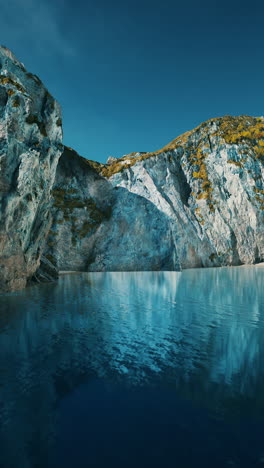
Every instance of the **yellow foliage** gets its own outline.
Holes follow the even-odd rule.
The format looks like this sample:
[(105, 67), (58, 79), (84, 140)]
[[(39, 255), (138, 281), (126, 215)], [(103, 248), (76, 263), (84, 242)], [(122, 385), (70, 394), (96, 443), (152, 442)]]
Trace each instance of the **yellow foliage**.
[(207, 179), (207, 172), (206, 167), (204, 163), (203, 162), (200, 166), (200, 171), (198, 172), (194, 171), (193, 173), (193, 177), (196, 178), (203, 179)]
[(226, 161), (228, 162), (227, 163), (235, 165), (239, 167), (243, 167), (241, 162), (230, 159)]
[(259, 146), (254, 146), (253, 148), (257, 158), (261, 158), (264, 157), (264, 144), (262, 147), (262, 144), (259, 148)]
[[(101, 166), (99, 170), (101, 174), (107, 177), (132, 166), (138, 162), (181, 147), (188, 157), (189, 163), (199, 166), (199, 169), (193, 172), (193, 177), (197, 179), (208, 180), (207, 172), (204, 161), (210, 150), (211, 142), (210, 137), (219, 137), (224, 139), (227, 144), (236, 144), (241, 143), (246, 146), (239, 150), (247, 155), (253, 154), (247, 149), (257, 148), (255, 151), (256, 157), (260, 158), (264, 157), (262, 150), (264, 147), (264, 118), (257, 118), (243, 115), (238, 117), (228, 116), (211, 119), (203, 123), (194, 129), (181, 135), (162, 148), (153, 152), (141, 154), (135, 158), (128, 155), (119, 159), (112, 164)], [(234, 162), (228, 161), (241, 167), (244, 160)], [(213, 127), (214, 133), (211, 132)], [(179, 159), (181, 157), (179, 152)]]
[(208, 180), (207, 180), (203, 182), (201, 186), (202, 189), (209, 189), (211, 185), (210, 181)]
[(234, 118), (230, 117), (223, 118), (220, 124), (220, 135), (222, 135), (226, 142), (230, 144), (235, 144), (244, 141), (250, 142), (264, 137), (264, 122), (261, 118), (257, 118), (245, 116), (242, 116)]
[(17, 88), (20, 92), (25, 93), (25, 89), (18, 83), (11, 78), (11, 77), (4, 75), (0, 75), (0, 83), (6, 85), (11, 85)]
[(122, 164), (119, 162), (115, 162), (117, 163), (103, 167), (102, 171), (101, 169), (101, 174), (106, 177), (110, 177), (115, 174), (122, 171), (123, 170), (129, 168), (132, 164), (129, 163), (131, 162), (124, 163), (126, 164)]
[(197, 199), (207, 199), (209, 197), (209, 193), (207, 192), (201, 192), (197, 197)]
[(264, 199), (262, 198), (258, 195), (257, 194), (255, 198), (259, 203), (264, 204)]
[(259, 189), (255, 187), (254, 190), (256, 193), (259, 193), (264, 195), (264, 190)]

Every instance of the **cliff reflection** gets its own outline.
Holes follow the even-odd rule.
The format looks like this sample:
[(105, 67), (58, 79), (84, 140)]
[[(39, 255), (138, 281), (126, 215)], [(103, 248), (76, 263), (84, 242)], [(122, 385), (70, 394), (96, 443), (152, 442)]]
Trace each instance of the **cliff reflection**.
[[(129, 386), (160, 385), (174, 388), (178, 395), (198, 401), (221, 414), (231, 413), (230, 402), (235, 396), (242, 409), (254, 397), (254, 409), (263, 408), (264, 365), (262, 357), (264, 353), (264, 342), (263, 335), (264, 293), (263, 289), (264, 269), (250, 268), (224, 268), (220, 269), (191, 270), (182, 272), (89, 273), (62, 276), (58, 284), (35, 287), (19, 293), (0, 297), (0, 390), (1, 456), (9, 460), (11, 466), (35, 466), (27, 463), (28, 458), (39, 460), (41, 450), (42, 467), (47, 466), (50, 449), (55, 440), (57, 407), (61, 399), (81, 383), (95, 377)], [(17, 439), (14, 450), (14, 433)]]

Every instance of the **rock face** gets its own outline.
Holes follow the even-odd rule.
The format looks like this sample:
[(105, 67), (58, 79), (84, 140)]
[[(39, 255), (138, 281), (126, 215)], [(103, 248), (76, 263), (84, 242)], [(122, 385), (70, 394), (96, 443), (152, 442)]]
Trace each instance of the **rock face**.
[(105, 165), (82, 158), (72, 149), (63, 147), (60, 107), (37, 77), (29, 73), (7, 48), (0, 46), (0, 292), (24, 288), (28, 281), (48, 281), (58, 277), (58, 270), (103, 271), (175, 270), (186, 268), (256, 263), (264, 260), (264, 119), (245, 116), (216, 118), (208, 121), (177, 138), (161, 150), (153, 153), (132, 153), (121, 158), (110, 157)]
[(161, 150), (154, 153), (133, 153), (120, 159), (112, 158), (104, 165), (83, 159), (72, 150), (66, 149), (59, 162), (54, 189), (53, 224), (49, 235), (45, 256), (57, 269), (64, 270), (107, 271), (130, 270), (176, 270), (181, 268), (204, 267), (253, 263), (264, 260), (264, 189), (263, 185), (264, 137), (264, 118), (254, 118), (246, 116), (234, 117), (229, 116), (211, 120), (179, 137)]
[(51, 223), (50, 203), (51, 199), (50, 192), (54, 181), (58, 160), (62, 151), (62, 135), (60, 107), (37, 77), (26, 71), (23, 65), (13, 55), (6, 47), (0, 47), (0, 291), (8, 291), (23, 288), (29, 279), (33, 277), (39, 264), (46, 237)]
[(133, 193), (123, 187), (113, 186), (111, 181), (99, 174), (103, 165), (82, 158), (70, 148), (66, 148), (59, 162), (53, 193), (54, 199), (53, 216), (54, 220), (48, 238), (45, 259), (54, 264), (59, 270), (102, 271), (121, 271), (156, 270), (172, 270), (178, 267), (175, 255), (175, 242), (168, 217), (152, 203), (144, 197)]

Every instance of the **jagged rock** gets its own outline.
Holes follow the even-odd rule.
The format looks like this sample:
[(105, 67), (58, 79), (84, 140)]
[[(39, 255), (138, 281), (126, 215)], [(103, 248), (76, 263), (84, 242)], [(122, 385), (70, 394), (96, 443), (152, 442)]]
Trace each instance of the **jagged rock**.
[(58, 279), (58, 271), (55, 263), (52, 257), (48, 255), (47, 257), (43, 255), (42, 256), (40, 262), (40, 264), (35, 274), (30, 278), (29, 282), (30, 284), (37, 283), (48, 282), (52, 282), (57, 279)]
[(228, 116), (211, 120), (179, 137), (161, 150), (154, 153), (133, 153), (104, 165), (85, 160), (72, 151), (66, 151), (58, 166), (55, 186), (54, 221), (48, 242), (47, 253), (53, 255), (59, 269), (94, 271), (133, 270), (151, 270), (234, 265), (264, 261), (264, 189), (263, 185), (264, 133), (264, 119), (244, 116), (236, 117)]
[(106, 164), (110, 164), (115, 163), (118, 159), (118, 158), (110, 156), (107, 158)]
[(57, 163), (62, 150), (61, 110), (58, 104), (52, 97), (37, 76), (27, 72), (23, 64), (19, 62), (9, 50), (4, 47), (0, 47), (0, 291), (7, 291), (24, 288), (26, 281), (34, 275), (39, 264), (46, 237), (51, 223), (50, 204), (51, 199), (50, 192), (54, 181)]

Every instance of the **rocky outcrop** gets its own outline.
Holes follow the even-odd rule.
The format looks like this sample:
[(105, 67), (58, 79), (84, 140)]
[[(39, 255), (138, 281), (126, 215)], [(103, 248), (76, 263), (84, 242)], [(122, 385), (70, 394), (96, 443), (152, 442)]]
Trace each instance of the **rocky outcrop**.
[(17, 60), (9, 50), (4, 47), (0, 47), (0, 291), (8, 291), (23, 288), (29, 279), (33, 278), (39, 265), (42, 252), (51, 222), (50, 204), (51, 200), (50, 192), (53, 185), (58, 161), (62, 151), (62, 138), (61, 113), (59, 105), (51, 96), (38, 77), (26, 71), (22, 63)]
[(107, 271), (170, 270), (178, 269), (177, 260), (175, 253), (175, 242), (168, 217), (152, 203), (144, 197), (133, 193), (122, 187), (113, 186), (110, 180), (100, 175), (102, 165), (82, 158), (70, 148), (66, 148), (59, 162), (53, 193), (54, 198), (53, 215), (54, 220), (48, 238), (45, 258), (57, 266), (59, 270)]
[(211, 120), (179, 137), (161, 150), (154, 153), (133, 153), (120, 159), (112, 158), (104, 165), (83, 159), (72, 150), (66, 149), (59, 163), (54, 190), (54, 221), (49, 235), (46, 256), (58, 269), (90, 271), (147, 270), (176, 270), (180, 268), (205, 267), (259, 262), (264, 260), (264, 189), (263, 185), (264, 135), (264, 119), (245, 116), (235, 117), (228, 116)]

